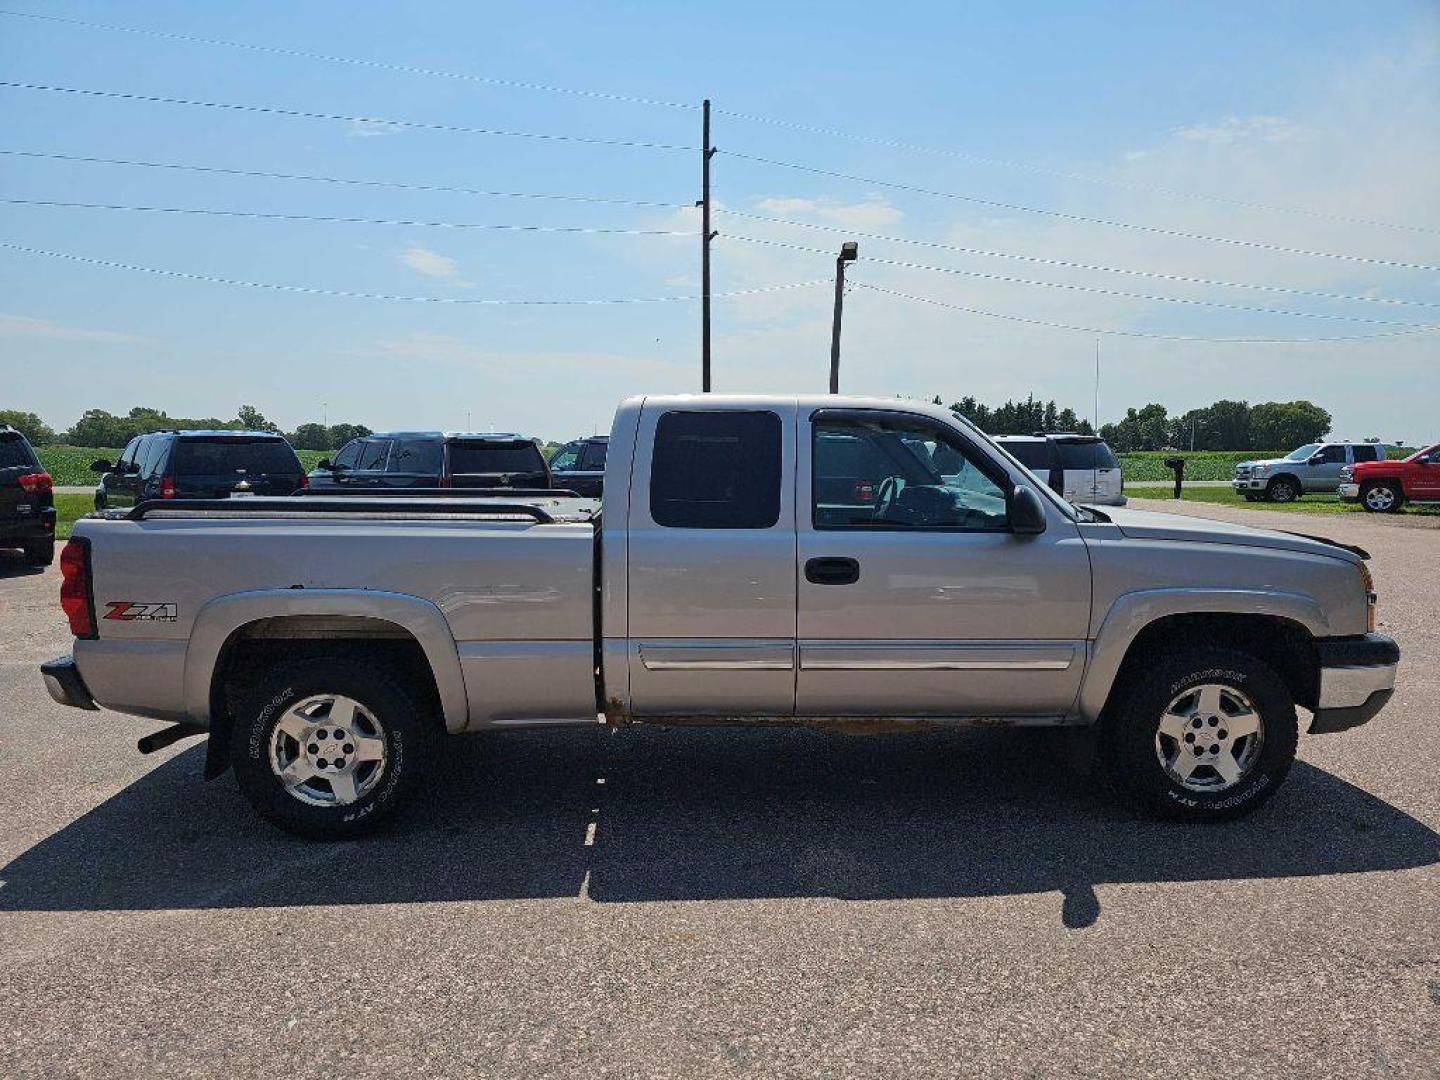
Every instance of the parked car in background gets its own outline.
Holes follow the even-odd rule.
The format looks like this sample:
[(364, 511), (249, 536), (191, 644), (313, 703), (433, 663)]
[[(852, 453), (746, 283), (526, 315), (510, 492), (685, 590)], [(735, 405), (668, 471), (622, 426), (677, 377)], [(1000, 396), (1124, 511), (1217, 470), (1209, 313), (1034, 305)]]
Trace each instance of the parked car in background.
[(158, 431), (131, 439), (116, 462), (101, 459), (91, 463), (91, 470), (101, 474), (95, 497), (96, 510), (130, 506), (154, 499), (211, 499), (260, 495), (290, 495), (307, 485), (306, 473), (292, 446), (279, 434), (255, 431)]
[(1098, 436), (1057, 433), (1038, 433), (1033, 436), (998, 436), (995, 441), (1064, 498), (1075, 503), (1122, 506), (1126, 504), (1122, 467), (1106, 442)]
[(1243, 461), (1236, 465), (1232, 487), (1249, 501), (1291, 502), (1305, 494), (1337, 492), (1341, 482), (1341, 472), (1344, 467), (1365, 462), (1384, 461), (1385, 447), (1376, 443), (1341, 441), (1326, 441), (1307, 444), (1278, 459)]
[(558, 449), (548, 461), (558, 487), (569, 489), (585, 497), (600, 497), (603, 491), (604, 474), (609, 436), (596, 435), (570, 442)]
[(1358, 502), (1369, 512), (1399, 512), (1407, 502), (1440, 502), (1440, 444), (1435, 444), (1402, 460), (1382, 460), (1357, 462), (1342, 469), (1342, 481), (1339, 488), (1339, 497), (1346, 502)]
[(39, 566), (52, 564), (54, 557), (56, 514), (53, 499), (53, 485), (51, 475), (43, 469), (33, 448), (21, 432), (7, 425), (0, 425), (0, 548), (20, 548), (28, 564)]
[(310, 493), (323, 494), (388, 491), (410, 488), (489, 488), (554, 489), (552, 474), (535, 439), (511, 433), (467, 433), (432, 431), (374, 433), (348, 442), (330, 459), (323, 459), (309, 475)]

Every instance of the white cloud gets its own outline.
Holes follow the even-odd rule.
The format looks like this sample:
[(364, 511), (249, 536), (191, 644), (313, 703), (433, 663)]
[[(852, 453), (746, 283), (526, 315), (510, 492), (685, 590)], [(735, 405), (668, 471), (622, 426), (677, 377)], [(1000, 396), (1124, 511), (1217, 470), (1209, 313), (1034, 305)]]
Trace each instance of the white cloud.
[(145, 340), (139, 336), (117, 331), (87, 329), (62, 325), (47, 319), (0, 313), (0, 337), (27, 337), (60, 341), (117, 344), (135, 344)]
[(471, 283), (465, 279), (457, 263), (454, 259), (418, 245), (412, 245), (399, 256), (402, 263), (421, 275), (458, 287), (469, 287)]
[(882, 197), (874, 196), (859, 202), (843, 203), (828, 199), (815, 199), (800, 197), (773, 197), (760, 200), (756, 205), (759, 210), (775, 216), (811, 220), (859, 230), (870, 230), (894, 224), (904, 216), (902, 212)]
[(1174, 134), (1184, 140), (1219, 145), (1227, 145), (1244, 142), (1280, 143), (1294, 141), (1304, 138), (1306, 134), (1305, 130), (1282, 117), (1259, 115), (1246, 117), (1232, 116), (1217, 124), (1188, 126), (1175, 129)]
[(357, 138), (368, 138), (402, 133), (406, 129), (402, 126), (378, 120), (355, 119), (348, 122), (346, 129), (346, 136)]

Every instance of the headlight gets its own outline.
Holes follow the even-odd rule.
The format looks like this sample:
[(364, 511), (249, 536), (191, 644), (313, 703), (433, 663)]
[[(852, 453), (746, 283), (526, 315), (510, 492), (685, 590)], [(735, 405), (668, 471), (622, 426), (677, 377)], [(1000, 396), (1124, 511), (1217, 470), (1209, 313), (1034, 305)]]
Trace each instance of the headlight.
[(1270, 466), (1263, 465), (1257, 465), (1252, 467), (1252, 476), (1264, 476), (1267, 472)]

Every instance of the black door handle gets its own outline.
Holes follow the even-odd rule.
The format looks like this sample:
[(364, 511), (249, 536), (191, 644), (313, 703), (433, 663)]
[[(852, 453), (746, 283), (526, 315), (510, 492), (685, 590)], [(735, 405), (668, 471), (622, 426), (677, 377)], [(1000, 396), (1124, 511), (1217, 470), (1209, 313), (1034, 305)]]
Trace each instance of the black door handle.
[(860, 568), (857, 559), (845, 557), (820, 557), (809, 559), (805, 564), (805, 574), (807, 582), (823, 585), (846, 585), (858, 582), (860, 575)]

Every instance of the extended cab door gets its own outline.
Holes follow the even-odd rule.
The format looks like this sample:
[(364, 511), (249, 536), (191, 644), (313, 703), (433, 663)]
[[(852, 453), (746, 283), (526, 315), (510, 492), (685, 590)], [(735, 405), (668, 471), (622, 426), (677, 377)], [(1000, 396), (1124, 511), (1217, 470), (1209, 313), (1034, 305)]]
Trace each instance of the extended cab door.
[(1325, 445), (1309, 459), (1308, 468), (1299, 470), (1304, 490), (1314, 492), (1332, 492), (1338, 489), (1341, 479), (1341, 469), (1348, 463), (1349, 447), (1343, 444)]
[(957, 427), (918, 413), (823, 408), (799, 417), (798, 526), (798, 715), (929, 715), (1057, 718), (1071, 709), (1084, 669), (1091, 598), (1089, 555), (1073, 521), (1042, 496), (1050, 519), (1039, 535), (1016, 535), (1008, 527), (1007, 496), (1013, 482), (1008, 470)]
[(645, 405), (640, 414), (629, 494), (628, 569), (628, 659), (631, 709), (638, 715), (788, 715), (794, 711), (796, 589), (794, 495), (794, 405), (697, 402), (692, 405)]

